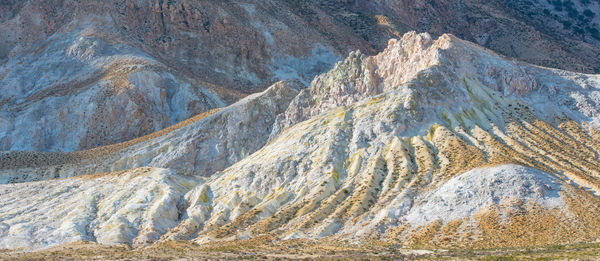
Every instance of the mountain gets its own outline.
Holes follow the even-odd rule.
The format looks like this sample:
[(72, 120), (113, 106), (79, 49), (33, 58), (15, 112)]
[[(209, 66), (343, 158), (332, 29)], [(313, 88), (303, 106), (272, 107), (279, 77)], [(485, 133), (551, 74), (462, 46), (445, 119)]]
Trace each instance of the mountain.
[(278, 82), (263, 92), (251, 95), (225, 108), (212, 110), (195, 116), (178, 124), (154, 133), (122, 143), (74, 152), (5, 152), (0, 155), (0, 182), (11, 183), (69, 177), (84, 174), (111, 172), (147, 166), (175, 169), (179, 174), (202, 176), (208, 176), (231, 165), (264, 146), (268, 140), (272, 126), (277, 116), (285, 111), (289, 103), (298, 93), (301, 87), (300, 82)]
[(0, 3), (0, 90), (0, 150), (66, 152), (84, 150), (124, 142), (161, 130), (198, 114), (229, 105), (252, 93), (260, 92), (279, 80), (298, 80), (307, 86), (316, 75), (327, 72), (333, 64), (357, 49), (370, 56), (386, 49), (388, 39), (398, 38), (410, 30), (430, 33), (435, 36), (450, 33), (484, 46), (504, 55), (539, 65), (588, 73), (600, 73), (600, 42), (597, 37), (600, 9), (597, 1), (533, 1), (529, 0), (489, 1), (466, 0), (436, 1), (409, 0), (401, 1), (318, 0), (314, 1), (282, 0), (249, 1), (125, 0), (104, 1), (45, 0), (7, 1)]
[(578, 73), (532, 65), (504, 56), (449, 34), (434, 37), (426, 33), (408, 32), (399, 39), (390, 40), (383, 51), (373, 57), (356, 50), (329, 71), (317, 76), (306, 89), (300, 82), (281, 82), (222, 109), (209, 112), (160, 132), (118, 145), (77, 152), (5, 152), (0, 155), (0, 198), (0, 248), (23, 248), (37, 249), (80, 241), (90, 241), (108, 245), (127, 244), (138, 247), (184, 240), (202, 244), (250, 241), (256, 243), (310, 241), (324, 244), (377, 244), (431, 249), (448, 248), (526, 248), (596, 242), (600, 239), (600, 224), (596, 218), (600, 207), (600, 112), (600, 75)]
[[(350, 49), (368, 49), (367, 43), (330, 21), (322, 20), (320, 26), (302, 26), (309, 22), (290, 11), (286, 12), (287, 4), (265, 2), (259, 5), (216, 1), (127, 1), (17, 1), (12, 4), (4, 3), (9, 9), (3, 9), (1, 33), (6, 39), (0, 43), (0, 85), (3, 91), (0, 95), (0, 150), (74, 151), (118, 143), (149, 134), (182, 121), (194, 115), (230, 104), (249, 94), (262, 90), (279, 79), (298, 79), (308, 84), (313, 76), (326, 70)], [(325, 34), (347, 41), (347, 46), (337, 46), (321, 35)]]
[(343, 1), (348, 8), (369, 16), (377, 15), (387, 17), (384, 21), (392, 21), (399, 25), (421, 32), (428, 32), (435, 35), (450, 33), (493, 50), (503, 55), (516, 58), (526, 62), (549, 67), (588, 73), (599, 73), (598, 50), (600, 46), (600, 15), (600, 2), (592, 0), (559, 0), (555, 1), (539, 0), (511, 0), (493, 1), (471, 0), (435, 0), (431, 1), (415, 0), (390, 1), (384, 0), (366, 1), (351, 0)]

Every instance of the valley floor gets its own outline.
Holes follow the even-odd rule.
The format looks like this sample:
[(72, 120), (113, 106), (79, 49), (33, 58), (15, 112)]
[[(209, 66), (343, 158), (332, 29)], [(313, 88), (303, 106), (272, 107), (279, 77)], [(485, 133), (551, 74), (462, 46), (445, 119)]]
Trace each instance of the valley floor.
[(404, 260), (555, 260), (600, 260), (600, 243), (586, 244), (579, 244), (522, 249), (513, 248), (501, 249), (484, 249), (476, 250), (460, 249), (438, 250), (410, 249), (375, 242), (357, 245), (343, 242), (292, 240), (267, 242), (262, 239), (251, 240), (224, 242), (200, 245), (185, 241), (172, 241), (160, 243), (146, 248), (131, 249), (128, 245), (110, 246), (105, 246), (93, 243), (79, 242), (34, 252), (29, 252), (18, 250), (0, 250), (0, 260), (153, 260), (254, 260)]

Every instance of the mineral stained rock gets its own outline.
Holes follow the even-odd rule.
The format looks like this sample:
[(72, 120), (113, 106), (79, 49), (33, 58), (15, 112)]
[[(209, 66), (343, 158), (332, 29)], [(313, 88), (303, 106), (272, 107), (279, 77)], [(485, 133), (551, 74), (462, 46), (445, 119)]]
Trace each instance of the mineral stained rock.
[(372, 240), (414, 247), (461, 247), (478, 248), (523, 247), (597, 241), (600, 237), (600, 224), (596, 218), (600, 207), (600, 152), (599, 111), (600, 76), (540, 67), (513, 60), (447, 33), (437, 38), (425, 33), (409, 32), (399, 39), (389, 41), (387, 48), (374, 57), (355, 52), (327, 72), (316, 77), (310, 87), (302, 89), (300, 82), (279, 82), (261, 93), (249, 96), (234, 104), (146, 138), (110, 149), (100, 155), (75, 153), (4, 153), (0, 155), (2, 182), (0, 186), (0, 246), (7, 248), (29, 247), (33, 249), (81, 240), (110, 244), (150, 245), (158, 241), (187, 240), (200, 243), (268, 237), (275, 240), (303, 239)]
[(507, 56), (538, 65), (588, 73), (600, 73), (600, 5), (595, 1), (566, 1), (558, 6), (547, 1), (413, 0), (398, 1), (266, 0), (262, 1), (118, 0), (103, 1), (81, 0), (10, 0), (0, 3), (0, 149), (15, 151), (76, 151), (122, 142), (161, 130), (197, 114), (228, 105), (251, 93), (262, 91), (279, 80), (298, 80), (308, 86), (315, 76), (331, 69), (331, 65), (357, 49), (367, 56), (384, 50), (390, 38), (399, 38), (410, 30), (430, 33), (435, 37), (448, 33), (479, 44)]

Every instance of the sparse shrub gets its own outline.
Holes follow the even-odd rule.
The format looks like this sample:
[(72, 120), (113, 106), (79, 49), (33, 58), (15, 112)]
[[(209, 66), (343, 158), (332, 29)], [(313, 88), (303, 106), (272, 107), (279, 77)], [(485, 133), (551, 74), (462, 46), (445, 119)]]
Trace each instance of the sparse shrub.
[(589, 9), (587, 9), (582, 13), (586, 16), (591, 18), (595, 17), (595, 13)]
[(553, 0), (555, 1), (550, 1), (550, 2), (554, 7), (555, 10), (561, 12), (563, 9), (563, 5), (561, 0)]
[(548, 15), (552, 14), (551, 13), (549, 9), (544, 9), (543, 11), (544, 15), (548, 16)]
[(600, 40), (600, 34), (599, 30), (593, 27), (589, 27), (588, 30), (592, 37), (598, 40)]

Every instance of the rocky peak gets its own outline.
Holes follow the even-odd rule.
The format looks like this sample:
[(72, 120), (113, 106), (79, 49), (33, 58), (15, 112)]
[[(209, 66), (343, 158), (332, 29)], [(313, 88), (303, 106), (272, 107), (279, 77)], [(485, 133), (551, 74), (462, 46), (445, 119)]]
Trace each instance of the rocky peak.
[[(207, 116), (122, 146), (86, 151), (101, 155), (14, 153), (0, 153), (0, 183), (25, 183), (0, 185), (0, 193), (10, 203), (0, 206), (0, 232), (0, 247), (41, 247), (81, 240), (110, 244), (124, 243), (139, 246), (165, 240), (193, 240), (199, 243), (252, 238), (300, 239), (319, 240), (323, 238), (350, 240), (374, 239), (411, 246), (459, 247), (463, 246), (492, 247), (536, 246), (540, 244), (564, 244), (578, 240), (593, 242), (600, 238), (597, 215), (600, 207), (600, 169), (600, 133), (586, 125), (598, 117), (600, 82), (597, 75), (586, 75), (532, 66), (514, 61), (449, 35), (444, 35), (435, 40), (427, 34), (410, 33), (398, 40), (391, 41), (384, 54), (370, 57), (356, 51), (328, 72), (316, 78), (310, 88), (300, 90), (300, 84), (282, 82)], [(61, 179), (56, 178), (114, 170), (125, 170), (120, 172)], [(530, 234), (513, 233), (528, 227)], [(46, 195), (39, 201), (34, 195)], [(540, 224), (539, 217), (550, 222)]]
[[(575, 79), (575, 74), (557, 69), (544, 68), (523, 63), (497, 54), (492, 51), (449, 34), (445, 34), (434, 40), (431, 35), (424, 33), (409, 32), (399, 39), (390, 40), (386, 49), (378, 55), (368, 57), (358, 51), (351, 53), (349, 57), (335, 65), (332, 71), (316, 77), (310, 88), (305, 90), (292, 102), (285, 115), (279, 116), (272, 138), (281, 130), (294, 124), (340, 106), (346, 106), (361, 100), (387, 92), (401, 89), (407, 93), (406, 109), (417, 109), (416, 104), (420, 105), (421, 112), (441, 106), (449, 107), (472, 102), (465, 79), (475, 79), (488, 87), (505, 95), (535, 100), (534, 104), (543, 112), (539, 113), (540, 117), (547, 116), (545, 111), (550, 103), (555, 104), (568, 105), (563, 109), (572, 116), (590, 122), (597, 121), (600, 114), (590, 106), (571, 106), (575, 104), (598, 104), (596, 96), (589, 86), (593, 86), (599, 77), (592, 75), (578, 75)], [(578, 93), (577, 98), (572, 97), (572, 93)]]

